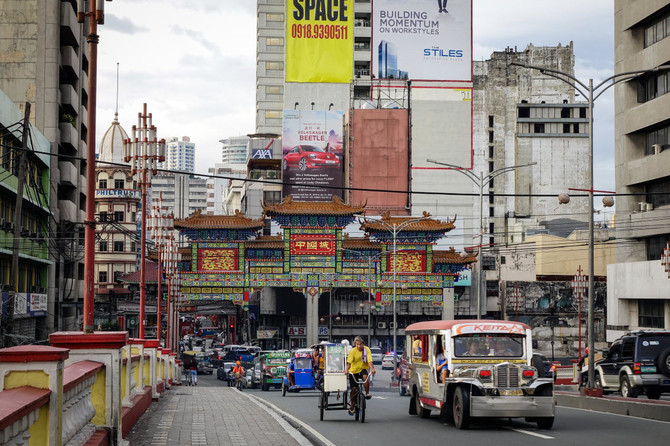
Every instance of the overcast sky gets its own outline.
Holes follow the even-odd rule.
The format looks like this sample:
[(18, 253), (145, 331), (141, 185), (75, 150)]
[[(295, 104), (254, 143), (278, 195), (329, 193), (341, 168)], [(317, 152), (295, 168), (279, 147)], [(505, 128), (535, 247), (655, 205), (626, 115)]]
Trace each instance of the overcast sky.
[[(116, 91), (116, 63), (120, 63), (119, 96), (119, 121), (129, 132), (143, 103), (147, 103), (160, 137), (189, 136), (196, 145), (196, 172), (203, 173), (221, 159), (219, 139), (255, 132), (255, 96), (256, 0), (115, 0), (104, 4), (106, 23), (99, 28), (100, 39), (98, 69), (98, 141), (114, 118)], [(521, 52), (530, 42), (536, 46), (551, 46), (573, 42), (576, 61), (576, 76), (583, 81), (603, 79), (613, 74), (613, 0), (473, 0), (473, 56), (475, 60), (488, 59), (492, 52), (515, 46)], [(614, 157), (613, 96), (611, 90), (597, 100), (595, 107), (595, 189), (614, 190)]]

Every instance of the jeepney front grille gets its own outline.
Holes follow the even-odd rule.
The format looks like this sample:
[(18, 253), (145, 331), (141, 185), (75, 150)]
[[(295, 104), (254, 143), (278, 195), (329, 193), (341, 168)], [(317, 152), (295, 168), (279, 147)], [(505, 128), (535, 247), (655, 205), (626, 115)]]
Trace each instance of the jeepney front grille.
[(519, 368), (515, 366), (510, 364), (505, 364), (507, 365), (502, 365), (496, 368), (496, 383), (495, 381), (497, 387), (519, 387)]
[(278, 376), (285, 376), (286, 374), (286, 367), (276, 367), (276, 371), (275, 375)]

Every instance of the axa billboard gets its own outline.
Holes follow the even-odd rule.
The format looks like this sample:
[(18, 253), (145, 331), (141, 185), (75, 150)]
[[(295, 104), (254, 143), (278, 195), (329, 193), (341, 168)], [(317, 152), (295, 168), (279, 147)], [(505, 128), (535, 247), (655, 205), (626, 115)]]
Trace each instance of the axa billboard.
[(472, 75), (472, 0), (375, 0), (373, 4), (372, 45), (373, 77), (385, 79), (392, 78), (397, 79), (471, 81)]
[(284, 196), (292, 195), (294, 201), (332, 201), (332, 195), (342, 196), (342, 184), (344, 160), (344, 146), (342, 137), (343, 127), (343, 111), (297, 110), (284, 110), (282, 138), (283, 154), (282, 165), (284, 186), (283, 191)]
[(347, 83), (351, 82), (353, 71), (353, 37), (354, 0), (287, 0), (286, 29), (286, 82), (304, 82)]

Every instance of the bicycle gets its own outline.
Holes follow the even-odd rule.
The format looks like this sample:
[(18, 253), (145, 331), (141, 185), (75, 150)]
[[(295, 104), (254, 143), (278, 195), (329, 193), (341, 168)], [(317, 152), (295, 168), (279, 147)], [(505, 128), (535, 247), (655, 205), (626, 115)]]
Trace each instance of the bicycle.
[[(356, 421), (361, 421), (361, 423), (365, 423), (366, 399), (366, 395), (364, 386), (370, 378), (371, 374), (372, 373), (368, 373), (365, 380), (357, 379), (357, 386), (354, 390), (354, 394), (352, 399), (354, 406), (354, 417)], [(354, 375), (353, 373), (349, 372), (349, 375)]]

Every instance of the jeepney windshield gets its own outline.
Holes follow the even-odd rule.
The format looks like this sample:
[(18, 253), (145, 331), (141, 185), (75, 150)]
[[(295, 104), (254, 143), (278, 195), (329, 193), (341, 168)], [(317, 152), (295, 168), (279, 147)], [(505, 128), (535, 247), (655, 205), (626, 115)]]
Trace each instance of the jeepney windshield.
[(479, 356), (516, 357), (521, 357), (523, 353), (524, 336), (517, 336), (490, 334), (474, 334), (472, 335), (464, 335), (453, 338), (454, 346), (453, 351), (456, 357)]

